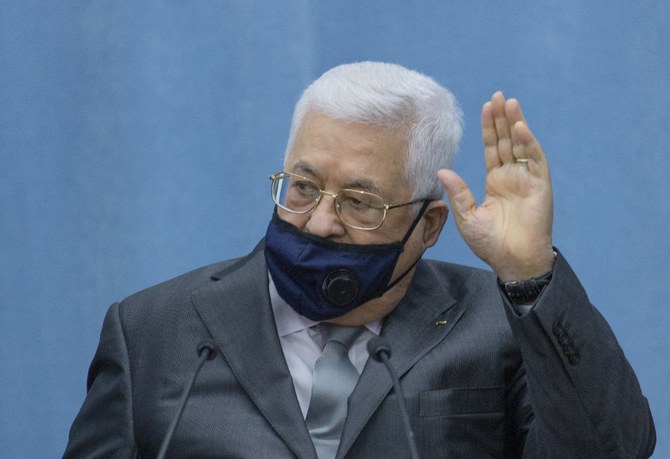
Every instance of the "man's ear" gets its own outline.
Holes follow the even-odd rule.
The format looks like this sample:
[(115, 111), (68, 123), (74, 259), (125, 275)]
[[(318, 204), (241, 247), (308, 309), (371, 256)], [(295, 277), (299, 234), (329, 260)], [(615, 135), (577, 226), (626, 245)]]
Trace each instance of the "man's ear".
[(446, 202), (442, 200), (431, 201), (424, 213), (423, 218), (425, 222), (423, 236), (423, 241), (426, 248), (432, 247), (437, 241), (442, 230), (447, 220), (449, 212), (448, 206)]

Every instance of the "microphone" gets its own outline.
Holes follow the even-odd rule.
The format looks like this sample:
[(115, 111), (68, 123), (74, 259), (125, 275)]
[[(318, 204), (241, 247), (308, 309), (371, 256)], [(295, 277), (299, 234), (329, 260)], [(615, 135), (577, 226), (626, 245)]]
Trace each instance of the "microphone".
[(177, 413), (173, 419), (163, 440), (158, 454), (156, 459), (164, 459), (175, 431), (180, 420), (190, 395), (193, 386), (201, 369), (206, 361), (214, 358), (218, 351), (216, 346), (211, 340), (204, 340), (199, 343), (197, 347), (197, 353), (200, 358), (196, 368), (191, 379), (183, 391), (179, 403)]
[(390, 346), (386, 340), (380, 336), (372, 338), (368, 343), (367, 347), (369, 354), (375, 361), (384, 363), (387, 370), (392, 379), (393, 384), (393, 388), (397, 396), (405, 433), (410, 447), (410, 457), (413, 459), (419, 459), (418, 453), (414, 438), (414, 434), (412, 430), (400, 382), (395, 370), (389, 361), (391, 354), (391, 350)]

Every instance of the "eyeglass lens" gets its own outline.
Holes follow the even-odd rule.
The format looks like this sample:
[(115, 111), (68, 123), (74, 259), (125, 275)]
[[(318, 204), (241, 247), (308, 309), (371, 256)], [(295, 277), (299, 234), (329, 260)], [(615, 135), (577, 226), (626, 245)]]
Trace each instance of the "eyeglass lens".
[[(382, 197), (363, 191), (345, 189), (340, 191), (335, 198), (335, 205), (337, 213), (345, 224), (359, 228), (376, 228), (383, 222), (385, 215), (385, 206)], [(316, 183), (309, 179), (289, 173), (282, 173), (274, 176), (272, 186), (272, 197), (276, 204), (289, 211), (297, 213), (307, 213), (317, 205), (322, 195), (322, 191)]]

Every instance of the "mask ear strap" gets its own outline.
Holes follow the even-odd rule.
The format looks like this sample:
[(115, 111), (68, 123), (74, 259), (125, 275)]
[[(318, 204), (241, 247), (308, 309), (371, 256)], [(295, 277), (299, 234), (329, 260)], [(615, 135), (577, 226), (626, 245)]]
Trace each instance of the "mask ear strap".
[(423, 201), (423, 204), (419, 211), (418, 215), (417, 215), (412, 224), (408, 230), (402, 241), (403, 247), (407, 241), (413, 232), (413, 231), (418, 224), (420, 220), (425, 212), (428, 206), (432, 201), (431, 199), (427, 199)]
[(405, 277), (418, 263), (421, 259), (423, 255), (423, 251), (420, 256), (415, 260), (415, 262), (410, 265), (406, 271), (395, 280), (388, 284), (388, 285), (384, 291), (380, 296), (382, 295), (391, 289)]
[[(426, 199), (423, 204), (419, 212), (402, 241), (403, 248), (413, 231), (418, 224), (421, 218), (425, 212), (432, 199)], [(421, 259), (425, 250), (399, 277), (390, 283), (384, 291), (385, 293), (392, 288), (406, 276), (416, 265)]]

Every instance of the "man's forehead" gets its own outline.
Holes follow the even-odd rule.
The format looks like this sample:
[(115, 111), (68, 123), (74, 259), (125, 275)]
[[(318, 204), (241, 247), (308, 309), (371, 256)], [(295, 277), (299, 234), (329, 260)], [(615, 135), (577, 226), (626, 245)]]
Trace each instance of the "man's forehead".
[(284, 170), (312, 178), (322, 187), (327, 187), (332, 193), (344, 188), (364, 190), (381, 196), (386, 199), (397, 199), (399, 195), (406, 194), (407, 183), (404, 178), (407, 156), (407, 147), (405, 139), (397, 132), (392, 132), (375, 125), (334, 118), (322, 113), (309, 111), (304, 117), (294, 142), (285, 160)]

